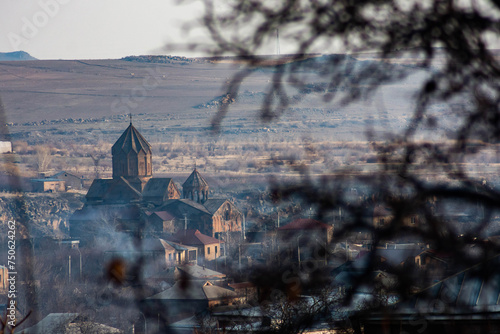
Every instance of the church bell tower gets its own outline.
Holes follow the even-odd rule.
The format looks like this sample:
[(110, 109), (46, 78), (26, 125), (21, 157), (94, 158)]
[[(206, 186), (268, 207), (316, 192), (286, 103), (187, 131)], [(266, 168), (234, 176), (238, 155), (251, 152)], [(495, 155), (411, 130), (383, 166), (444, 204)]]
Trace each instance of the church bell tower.
[(138, 190), (142, 192), (146, 183), (152, 176), (152, 157), (151, 146), (147, 141), (132, 124), (132, 120), (130, 118), (130, 125), (119, 138), (112, 147), (112, 161), (113, 179), (117, 179), (121, 177), (125, 179)]

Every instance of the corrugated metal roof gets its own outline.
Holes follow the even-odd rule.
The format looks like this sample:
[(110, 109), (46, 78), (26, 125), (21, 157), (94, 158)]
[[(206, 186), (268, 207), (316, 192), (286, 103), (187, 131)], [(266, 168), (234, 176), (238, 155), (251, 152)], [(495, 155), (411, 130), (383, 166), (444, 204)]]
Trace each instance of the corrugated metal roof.
[(112, 153), (113, 155), (117, 154), (121, 151), (127, 154), (132, 151), (137, 153), (142, 150), (146, 153), (151, 151), (151, 145), (147, 141), (131, 123), (127, 129), (123, 133), (115, 143), (112, 147)]

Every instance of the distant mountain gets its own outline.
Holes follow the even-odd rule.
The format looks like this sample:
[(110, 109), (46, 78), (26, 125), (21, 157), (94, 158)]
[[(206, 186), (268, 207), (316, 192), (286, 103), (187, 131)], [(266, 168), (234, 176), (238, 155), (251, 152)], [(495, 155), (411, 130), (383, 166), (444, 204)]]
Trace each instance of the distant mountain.
[(0, 61), (17, 61), (34, 60), (38, 60), (26, 52), (22, 51), (15, 51), (17, 52), (12, 52), (4, 53), (0, 52)]

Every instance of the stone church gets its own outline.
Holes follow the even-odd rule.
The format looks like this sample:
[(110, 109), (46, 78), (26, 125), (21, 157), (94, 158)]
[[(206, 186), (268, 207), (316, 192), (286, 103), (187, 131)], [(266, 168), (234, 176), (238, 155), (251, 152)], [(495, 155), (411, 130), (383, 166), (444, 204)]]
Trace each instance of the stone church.
[(195, 169), (182, 185), (182, 193), (171, 178), (159, 178), (153, 177), (151, 146), (131, 123), (112, 147), (112, 179), (95, 179), (88, 190), (84, 207), (73, 214), (69, 220), (71, 237), (85, 241), (96, 240), (100, 237), (104, 238), (113, 232), (120, 231), (142, 236), (166, 236), (184, 229), (196, 229), (207, 235), (224, 239), (229, 234), (236, 235), (241, 234), (243, 215), (228, 199), (210, 199), (210, 187), (204, 177)]

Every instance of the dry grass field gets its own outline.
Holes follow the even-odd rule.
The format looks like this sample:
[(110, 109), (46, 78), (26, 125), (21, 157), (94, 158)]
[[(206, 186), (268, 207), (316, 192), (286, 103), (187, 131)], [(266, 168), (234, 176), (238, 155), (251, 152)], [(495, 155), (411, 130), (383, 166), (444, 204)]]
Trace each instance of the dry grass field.
[[(93, 60), (0, 62), (0, 95), (5, 107), (8, 126), (16, 152), (13, 163), (4, 163), (3, 170), (8, 174), (17, 166), (26, 177), (36, 176), (40, 171), (53, 172), (64, 170), (89, 178), (111, 176), (111, 146), (129, 124), (128, 114), (132, 113), (134, 124), (153, 146), (154, 175), (168, 175), (181, 182), (195, 166), (209, 177), (239, 179), (244, 183), (254, 177), (264, 186), (271, 175), (286, 177), (299, 175), (297, 166), (307, 166), (310, 173), (315, 174), (357, 173), (374, 171), (380, 168), (371, 143), (385, 140), (393, 134), (402, 132), (407, 126), (414, 108), (413, 96), (426, 75), (425, 71), (410, 67), (409, 77), (396, 83), (382, 85), (370, 98), (343, 106), (339, 100), (350, 87), (339, 87), (338, 98), (326, 104), (322, 94), (306, 94), (298, 103), (293, 103), (279, 119), (265, 124), (259, 117), (260, 105), (267, 89), (272, 82), (273, 72), (265, 67), (257, 68), (243, 84), (236, 100), (231, 104), (229, 113), (223, 122), (221, 133), (211, 133), (210, 123), (224, 97), (224, 87), (242, 66), (240, 61), (172, 58), (163, 63), (125, 60)], [(453, 107), (465, 102), (453, 101), (449, 104), (437, 104), (430, 107), (439, 121), (439, 131), (421, 132), (420, 140), (447, 141), (447, 131), (453, 130)], [(467, 168), (486, 177), (495, 175), (498, 171), (496, 148), (489, 148), (469, 162)], [(313, 88), (325, 84), (330, 79), (312, 72), (304, 74)], [(40, 169), (39, 147), (49, 147), (50, 163)], [(366, 54), (356, 56), (360, 65), (380, 61)], [(419, 59), (402, 59), (401, 63), (414, 65)], [(92, 156), (100, 158), (96, 169)]]

